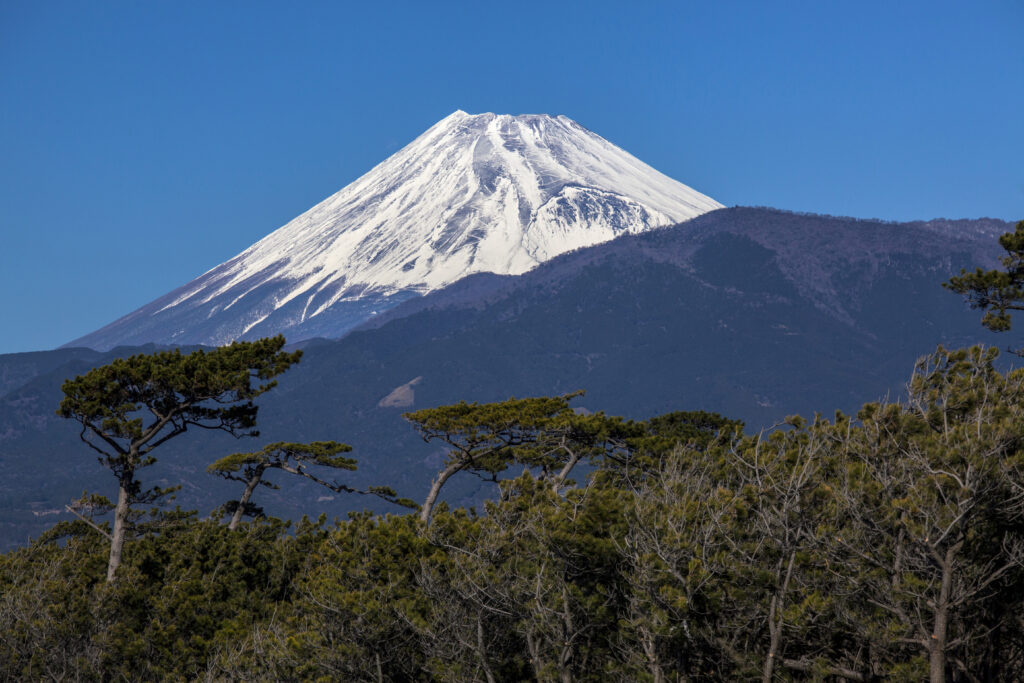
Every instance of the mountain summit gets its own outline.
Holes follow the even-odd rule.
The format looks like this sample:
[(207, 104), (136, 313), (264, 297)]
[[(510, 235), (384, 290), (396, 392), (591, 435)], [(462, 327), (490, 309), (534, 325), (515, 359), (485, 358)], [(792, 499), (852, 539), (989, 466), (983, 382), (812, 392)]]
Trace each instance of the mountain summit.
[(106, 349), (126, 343), (217, 344), (281, 333), (293, 341), (316, 336), (337, 337), (373, 315), (408, 299), (443, 287), (473, 273), (521, 274), (563, 252), (604, 242), (624, 233), (637, 233), (684, 221), (723, 206), (718, 202), (666, 176), (565, 116), (470, 114), (457, 110), (354, 182), (226, 262), (189, 283), (97, 331), (67, 345)]

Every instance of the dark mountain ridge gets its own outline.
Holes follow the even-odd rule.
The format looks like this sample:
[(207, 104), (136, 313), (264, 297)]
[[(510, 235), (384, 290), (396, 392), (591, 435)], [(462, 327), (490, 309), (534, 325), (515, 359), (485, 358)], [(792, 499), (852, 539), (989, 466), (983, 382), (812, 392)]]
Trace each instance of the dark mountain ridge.
[[(267, 441), (333, 439), (351, 444), (361, 467), (350, 480), (357, 485), (386, 484), (415, 499), (422, 497), (443, 456), (442, 448), (421, 442), (401, 417), (402, 411), (462, 400), (483, 401), (587, 389), (578, 406), (641, 419), (673, 410), (708, 410), (743, 419), (752, 427), (771, 424), (788, 414), (855, 410), (860, 404), (900, 390), (915, 359), (942, 344), (950, 347), (1003, 341), (980, 328), (977, 315), (939, 284), (962, 267), (993, 267), (1000, 252), (995, 237), (1012, 226), (995, 220), (888, 223), (739, 207), (714, 211), (689, 222), (564, 254), (519, 277), (477, 275), (428, 296), (406, 302), (339, 340), (307, 340), (303, 361), (281, 378), (280, 386), (261, 399), (260, 438), (241, 442), (216, 434), (188, 434), (160, 448), (158, 464), (141, 472), (145, 483), (185, 484), (178, 502), (205, 512), (239, 492), (203, 472), (207, 464), (228, 452), (257, 449)], [(20, 543), (59, 519), (62, 506), (85, 488), (109, 493), (113, 480), (78, 440), (73, 426), (54, 416), (63, 379), (130, 351), (122, 348), (106, 354), (66, 348), (67, 358), (19, 354), (0, 357), (0, 367), (12, 386), (0, 395), (0, 522), (5, 545)], [(281, 480), (282, 491), (259, 493), (269, 513), (291, 517), (321, 511), (336, 514), (369, 505), (382, 512), (386, 504)], [(445, 492), (456, 504), (478, 500), (484, 483), (471, 477), (455, 481)]]
[[(626, 236), (604, 244), (563, 254), (524, 276), (501, 276), (488, 273), (472, 275), (442, 290), (404, 302), (359, 326), (358, 330), (377, 329), (388, 322), (424, 310), (465, 307), (476, 308), (519, 291), (562, 280), (581, 269), (611, 258), (639, 258), (691, 268), (693, 256), (710, 236), (724, 233), (744, 236), (774, 253), (782, 274), (795, 283), (806, 296), (848, 322), (854, 320), (832, 293), (837, 284), (828, 280), (844, 262), (866, 266), (872, 273), (879, 269), (879, 260), (893, 254), (915, 254), (939, 260), (966, 255), (980, 265), (994, 266), (998, 249), (994, 239), (1013, 228), (1008, 222), (992, 218), (898, 222), (793, 212), (765, 207), (734, 207), (713, 211), (676, 226), (637, 235)], [(950, 267), (957, 271), (960, 266), (950, 262)]]

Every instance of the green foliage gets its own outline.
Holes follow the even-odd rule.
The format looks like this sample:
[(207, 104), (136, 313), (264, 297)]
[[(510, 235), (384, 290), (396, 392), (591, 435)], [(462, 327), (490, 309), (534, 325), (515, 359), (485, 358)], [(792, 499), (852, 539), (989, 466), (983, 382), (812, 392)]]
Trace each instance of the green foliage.
[(499, 475), (514, 463), (539, 471), (541, 479), (548, 481), (554, 490), (565, 484), (576, 465), (587, 460), (615, 466), (628, 465), (634, 451), (628, 439), (643, 435), (643, 426), (602, 413), (579, 414), (570, 407), (569, 402), (584, 392), (576, 392), (559, 397), (514, 398), (498, 403), (481, 404), (460, 402), (454, 405), (422, 410), (404, 416), (418, 430), (425, 441), (439, 440), (450, 447), (444, 469), (439, 472), (421, 509), (421, 520), (427, 521), (442, 486), (454, 474), (465, 470), (496, 483)]
[[(962, 269), (960, 276), (952, 278), (942, 286), (965, 297), (972, 307), (986, 311), (981, 321), (985, 327), (996, 332), (1009, 331), (1012, 320), (1011, 311), (1024, 310), (1024, 221), (1019, 221), (1013, 233), (1006, 233), (999, 238), (1000, 245), (1007, 253), (1001, 260), (1004, 270), (985, 270), (978, 268), (973, 274)], [(1012, 351), (1018, 355), (1024, 355), (1024, 348)]]
[(601, 463), (601, 476), (609, 477), (621, 486), (632, 487), (642, 486), (645, 479), (653, 473), (660, 471), (666, 459), (671, 457), (679, 447), (684, 447), (693, 451), (703, 452), (720, 440), (728, 441), (735, 434), (742, 433), (743, 422), (703, 411), (677, 411), (652, 418), (644, 422), (614, 423), (617, 441), (625, 446), (608, 453)]
[(279, 336), (251, 342), (238, 342), (209, 351), (199, 350), (185, 356), (178, 349), (120, 359), (63, 383), (64, 396), (56, 414), (82, 423), (82, 439), (100, 454), (105, 464), (116, 472), (153, 463), (151, 453), (156, 447), (193, 426), (226, 431), (235, 435), (253, 435), (257, 410), (252, 400), (277, 385), (272, 379), (300, 359), (302, 351), (283, 353), (284, 338)]
[(419, 559), (431, 550), (419, 532), (414, 516), (375, 518), (364, 513), (336, 526), (307, 549), (304, 571), (293, 581), (295, 599), (273, 619), (254, 624), (247, 637), (222, 652), (212, 664), (224, 679), (235, 680), (335, 680), (358, 681), (395, 680), (422, 680), (423, 659), (419, 652), (415, 626), (425, 609), (424, 598), (417, 591), (414, 578)]
[[(710, 413), (675, 413), (640, 422), (572, 412), (566, 397), (448, 406), (410, 415), (423, 434), (453, 446), (450, 464), (476, 466), (527, 465), (519, 478), (498, 480), (498, 494), (478, 511), (438, 505), (428, 526), (414, 515), (376, 517), (366, 512), (331, 524), (305, 520), (291, 531), (279, 520), (261, 520), (235, 531), (179, 513), (167, 525), (148, 531), (127, 548), (120, 581), (104, 584), (104, 540), (85, 520), (62, 524), (29, 547), (0, 557), (0, 678), (421, 681), (916, 680), (1020, 680), (1024, 673), (1024, 381), (1024, 371), (998, 372), (994, 349), (937, 350), (917, 364), (906, 401), (868, 404), (856, 416), (792, 418), (764, 433), (745, 434), (740, 423)], [(212, 468), (235, 476), (291, 450), (318, 464), (353, 465), (343, 444), (280, 444), (223, 459)], [(579, 486), (557, 478), (570, 462), (586, 458), (596, 466)]]
[(228, 474), (235, 473), (247, 466), (266, 465), (271, 467), (284, 465), (290, 460), (346, 470), (356, 470), (357, 461), (339, 454), (352, 451), (351, 446), (331, 441), (306, 444), (283, 442), (269, 444), (259, 451), (247, 453), (236, 453), (222, 458), (209, 466), (208, 471), (219, 474)]
[(104, 585), (106, 551), (95, 532), (72, 536), (63, 546), (42, 540), (0, 558), (0, 630), (0, 678), (7, 680), (37, 680), (66, 677), (82, 680), (192, 680), (203, 677), (218, 653), (229, 649), (248, 634), (253, 624), (265, 622), (294, 598), (294, 580), (305, 564), (309, 548), (325, 536), (319, 525), (304, 524), (287, 536), (285, 523), (271, 519), (239, 535), (213, 522), (191, 522), (174, 533), (148, 536), (131, 545), (117, 583)]
[(451, 446), (446, 465), (456, 464), (469, 471), (494, 474), (502, 472), (519, 457), (536, 465), (547, 464), (552, 467), (557, 454), (544, 457), (545, 449), (538, 447), (538, 440), (544, 431), (567, 430), (573, 422), (575, 415), (569, 404), (571, 399), (582, 394), (577, 392), (560, 397), (513, 398), (503, 402), (483, 404), (461, 402), (457, 404), (421, 410), (404, 415), (427, 441), (439, 440)]
[(346, 444), (330, 441), (306, 444), (283, 442), (269, 444), (259, 451), (246, 453), (236, 453), (220, 459), (209, 466), (207, 471), (228, 479), (243, 482), (247, 485), (241, 498), (224, 506), (225, 511), (233, 514), (229, 527), (234, 530), (244, 514), (257, 517), (262, 515), (262, 510), (250, 502), (255, 486), (260, 485), (277, 489), (276, 485), (263, 478), (266, 471), (276, 469), (307, 478), (336, 492), (356, 493), (376, 496), (403, 507), (417, 508), (416, 504), (405, 498), (399, 498), (394, 490), (386, 486), (375, 486), (363, 491), (334, 481), (326, 481), (307, 468), (311, 465), (321, 467), (354, 471), (357, 467), (356, 459), (340, 455), (353, 450)]
[(200, 350), (184, 356), (179, 350), (135, 355), (94, 369), (63, 384), (64, 397), (56, 414), (81, 423), (80, 439), (101, 456), (100, 461), (117, 477), (119, 488), (112, 529), (108, 534), (79, 512), (79, 508), (96, 509), (95, 501), (84, 497), (68, 509), (110, 539), (107, 581), (112, 582), (121, 563), (123, 547), (129, 534), (139, 532), (133, 506), (149, 505), (172, 493), (177, 487), (143, 489), (135, 471), (157, 461), (151, 452), (167, 441), (186, 432), (190, 426), (227, 432), (235, 436), (254, 436), (257, 407), (252, 400), (277, 385), (273, 378), (299, 360), (303, 352), (283, 353), (284, 338), (280, 336), (249, 342), (236, 342), (209, 352)]
[(952, 352), (941, 349), (918, 363), (906, 405), (867, 405), (861, 412), (862, 425), (845, 440), (847, 459), (844, 486), (833, 486), (838, 530), (831, 545), (836, 561), (853, 562), (861, 571), (846, 587), (879, 608), (868, 634), (874, 650), (898, 661), (921, 655), (941, 669), (987, 646), (987, 638), (1011, 636), (1019, 643), (1020, 631), (1003, 613), (1006, 599), (1020, 606), (1021, 573), (1024, 568), (1024, 520), (1022, 516), (1024, 497), (1024, 372), (998, 373), (993, 366), (998, 351), (976, 347)]

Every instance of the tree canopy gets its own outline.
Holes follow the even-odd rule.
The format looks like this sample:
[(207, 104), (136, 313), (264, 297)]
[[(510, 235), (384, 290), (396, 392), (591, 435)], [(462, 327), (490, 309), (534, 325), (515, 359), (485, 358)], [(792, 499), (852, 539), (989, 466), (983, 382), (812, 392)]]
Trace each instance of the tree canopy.
[(259, 451), (231, 454), (211, 464), (208, 468), (209, 472), (227, 479), (243, 482), (245, 487), (239, 500), (230, 502), (225, 508), (232, 514), (228, 529), (235, 530), (243, 515), (260, 516), (263, 511), (251, 502), (251, 498), (258, 484), (275, 489), (279, 487), (263, 478), (268, 470), (279, 470), (305, 478), (338, 493), (353, 493), (374, 495), (400, 506), (416, 508), (415, 502), (399, 497), (391, 487), (377, 486), (362, 490), (334, 481), (328, 481), (309, 467), (353, 471), (357, 469), (357, 460), (341, 455), (352, 450), (347, 444), (330, 441), (306, 443), (277, 442), (269, 444)]
[(620, 461), (628, 449), (627, 438), (643, 433), (639, 425), (602, 413), (576, 412), (569, 402), (582, 395), (582, 390), (557, 397), (511, 398), (502, 402), (480, 404), (463, 402), (404, 414), (426, 441), (440, 441), (449, 447), (444, 467), (436, 476), (421, 508), (421, 520), (428, 521), (443, 485), (458, 472), (469, 472), (498, 483), (498, 475), (514, 464), (532, 468), (557, 491), (580, 461), (604, 457)]
[[(347, 520), (302, 522), (295, 526), (264, 517), (233, 530), (210, 519), (183, 518), (175, 527), (137, 537), (122, 566), (124, 579), (103, 587), (106, 540), (80, 523), (63, 523), (28, 547), (0, 557), (0, 677), (110, 679), (502, 681), (834, 680), (959, 682), (1024, 679), (1024, 371), (998, 371), (996, 349), (975, 348), (931, 353), (916, 365), (904, 400), (868, 403), (855, 415), (788, 419), (772, 429), (747, 434), (737, 421), (697, 411), (630, 421), (570, 409), (568, 397), (539, 397), (488, 404), (454, 404), (412, 414), (415, 424), (450, 447), (450, 464), (481, 468), (484, 477), (523, 464), (518, 476), (497, 478), (494, 495), (477, 510), (435, 505), (427, 526), (418, 515), (353, 514)], [(277, 444), (223, 458), (212, 469), (252, 483), (252, 470), (280, 463), (342, 488), (323, 473), (347, 471), (355, 465), (343, 443)], [(593, 465), (579, 483), (557, 479), (575, 457)]]
[[(964, 296), (972, 307), (986, 311), (981, 321), (985, 327), (996, 332), (1011, 330), (1012, 316), (1011, 311), (1024, 311), (1024, 221), (1019, 221), (1014, 232), (1003, 234), (999, 239), (999, 243), (1006, 253), (1001, 259), (1003, 270), (978, 268), (973, 273), (962, 269), (960, 275), (952, 278), (942, 286)], [(1017, 355), (1024, 355), (1024, 347), (1010, 350)]]
[(65, 382), (62, 388), (64, 396), (57, 411), (57, 415), (80, 422), (80, 439), (98, 454), (100, 462), (113, 472), (118, 481), (119, 495), (115, 508), (107, 580), (112, 582), (119, 566), (132, 505), (152, 502), (166, 491), (156, 488), (143, 491), (135, 471), (156, 462), (152, 452), (161, 445), (193, 428), (223, 431), (238, 437), (259, 435), (255, 428), (258, 409), (253, 400), (276, 385), (274, 378), (300, 360), (302, 351), (283, 352), (284, 338), (279, 336), (251, 342), (238, 342), (208, 351), (199, 350), (186, 354), (177, 349), (119, 359)]

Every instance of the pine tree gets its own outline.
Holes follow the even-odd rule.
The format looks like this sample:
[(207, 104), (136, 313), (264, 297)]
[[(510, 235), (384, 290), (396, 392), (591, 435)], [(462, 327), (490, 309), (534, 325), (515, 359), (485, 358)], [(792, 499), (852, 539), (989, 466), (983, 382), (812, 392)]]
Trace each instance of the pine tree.
[(64, 396), (56, 414), (81, 423), (80, 439), (99, 455), (100, 462), (115, 474), (119, 489), (110, 540), (107, 582), (113, 581), (119, 567), (133, 506), (152, 502), (167, 491), (157, 488), (144, 491), (136, 476), (137, 470), (157, 462), (152, 452), (166, 442), (186, 432), (190, 427), (222, 431), (238, 436), (255, 436), (257, 407), (252, 400), (277, 385), (273, 379), (299, 360), (303, 352), (283, 353), (284, 338), (280, 336), (249, 342), (238, 342), (209, 351), (199, 350), (186, 355), (177, 350), (135, 355), (92, 370), (63, 384)]
[(229, 530), (235, 530), (244, 515), (257, 516), (263, 512), (250, 501), (258, 484), (275, 489), (279, 486), (263, 479), (266, 471), (276, 469), (306, 478), (337, 493), (372, 494), (397, 505), (414, 508), (419, 507), (407, 499), (400, 499), (391, 488), (379, 486), (361, 490), (333, 481), (327, 481), (310, 470), (310, 466), (354, 471), (357, 467), (355, 459), (340, 455), (353, 450), (346, 444), (330, 441), (306, 444), (281, 442), (273, 443), (256, 452), (231, 454), (208, 466), (208, 471), (227, 479), (244, 482), (245, 486), (241, 498), (229, 504), (232, 519), (229, 524)]
[[(984, 270), (979, 268), (971, 274), (962, 268), (960, 275), (942, 284), (946, 288), (964, 296), (973, 308), (986, 310), (981, 323), (987, 328), (996, 332), (1008, 331), (1011, 327), (1011, 311), (1024, 311), (1024, 221), (1019, 221), (1014, 232), (1003, 234), (999, 239), (1000, 246), (1008, 253), (1000, 259), (1005, 270)], [(1024, 355), (1024, 347), (1009, 350), (1016, 355)]]

